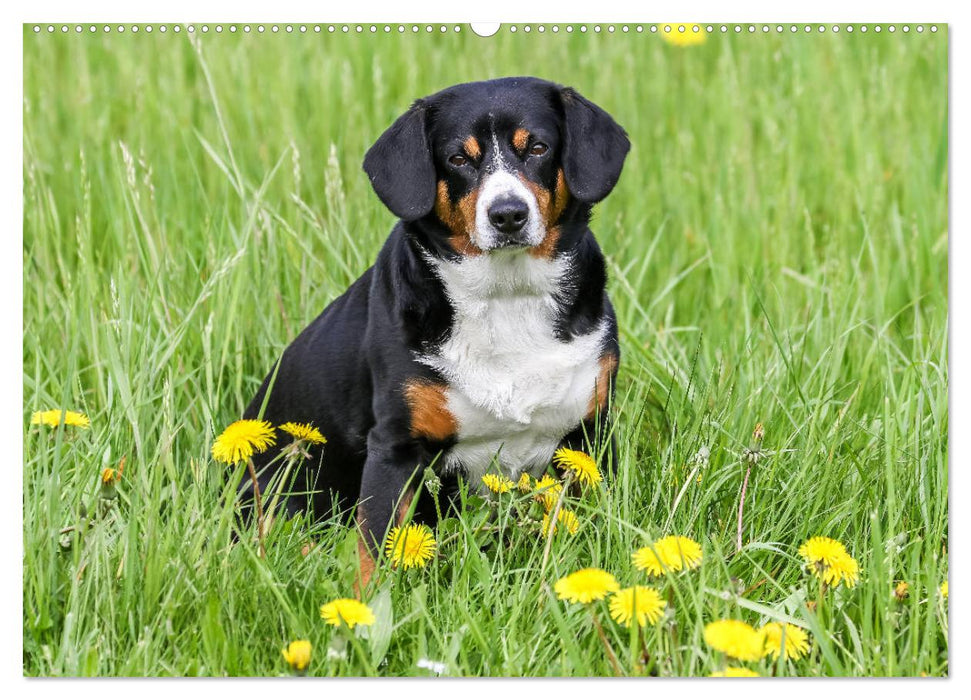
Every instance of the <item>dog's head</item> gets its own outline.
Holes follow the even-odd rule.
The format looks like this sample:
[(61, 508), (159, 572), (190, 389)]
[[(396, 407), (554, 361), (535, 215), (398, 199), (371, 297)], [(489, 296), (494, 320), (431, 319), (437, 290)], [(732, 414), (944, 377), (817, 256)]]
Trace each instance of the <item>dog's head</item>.
[(536, 254), (552, 255), (560, 234), (560, 226), (572, 213), (586, 218), (591, 205), (606, 197), (617, 182), (630, 144), (625, 132), (607, 113), (572, 89), (534, 78), (506, 78), (455, 86), (418, 101), (383, 133), (365, 156), (364, 167), (380, 200), (404, 222), (429, 218), (437, 224), (446, 248), (459, 255), (476, 255), (503, 248), (524, 248)]

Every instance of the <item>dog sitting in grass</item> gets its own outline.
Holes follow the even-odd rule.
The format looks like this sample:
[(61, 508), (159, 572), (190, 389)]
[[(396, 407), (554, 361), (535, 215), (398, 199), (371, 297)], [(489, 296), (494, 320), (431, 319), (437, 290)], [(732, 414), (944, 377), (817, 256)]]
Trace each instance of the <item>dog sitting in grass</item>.
[[(607, 294), (605, 260), (589, 226), (592, 207), (612, 192), (630, 146), (626, 133), (608, 113), (570, 88), (535, 78), (506, 78), (454, 86), (417, 101), (383, 133), (365, 155), (364, 168), (379, 198), (399, 220), (371, 267), (290, 343), (246, 410), (245, 418), (310, 423), (327, 437), (326, 446), (310, 448), (285, 505), (290, 514), (309, 507), (318, 518), (354, 505), (361, 534), (361, 584), (367, 584), (386, 532), (411, 510), (424, 522), (435, 518), (435, 505), (425, 491), (412, 503), (420, 475), (430, 464), (453, 493), (460, 477), (477, 490), (486, 471), (497, 469), (515, 481), (524, 472), (541, 475), (558, 446), (606, 445), (601, 451), (611, 464), (616, 453), (607, 415), (620, 358), (615, 314)], [(285, 442), (255, 457), (261, 490), (265, 488), (281, 460), (272, 461)], [(247, 482), (241, 497), (253, 498), (253, 486)]]

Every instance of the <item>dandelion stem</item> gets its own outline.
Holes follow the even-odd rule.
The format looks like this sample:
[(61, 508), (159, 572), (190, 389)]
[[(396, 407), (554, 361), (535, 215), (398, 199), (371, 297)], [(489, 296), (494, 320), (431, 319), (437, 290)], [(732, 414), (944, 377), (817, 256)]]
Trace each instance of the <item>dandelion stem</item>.
[[(670, 652), (674, 674), (677, 676), (681, 675), (680, 664), (680, 655), (676, 653), (678, 647), (677, 638), (678, 630), (676, 618), (672, 617), (669, 627), (670, 645), (671, 643)], [(670, 575), (668, 573), (667, 596), (667, 604), (668, 610), (674, 610), (674, 591)]]
[(652, 675), (652, 667), (654, 664), (654, 658), (648, 648), (647, 637), (646, 630), (640, 634), (641, 659), (641, 674), (647, 676)]
[(554, 508), (550, 513), (550, 525), (544, 550), (540, 574), (544, 573), (548, 562), (553, 537), (556, 527), (557, 519), (561, 509), (563, 501), (571, 485), (573, 477), (573, 472), (568, 472)]
[[(502, 528), (484, 523), (472, 530), (472, 536), (486, 532), (500, 532)], [(449, 544), (467, 533), (460, 531), (449, 536), (440, 541), (438, 544), (439, 549)]]
[(439, 499), (438, 493), (433, 494), (434, 504), (437, 519), (436, 522), (440, 522), (444, 519), (442, 513), (442, 511)]
[(741, 492), (738, 514), (737, 530), (736, 553), (741, 551), (743, 543), (742, 537), (743, 527), (743, 517), (746, 493), (749, 478), (751, 470), (751, 465), (749, 465), (746, 470)]
[(255, 468), (251, 459), (247, 459), (247, 468), (253, 485), (254, 497), (257, 513), (257, 529), (259, 548), (259, 557), (265, 559), (266, 554), (264, 540), (264, 517), (261, 494)]
[(364, 668), (365, 672), (368, 676), (375, 676), (376, 672), (364, 651), (358, 639), (352, 630), (342, 623), (342, 630), (346, 638), (350, 643)]
[(592, 607), (590, 609), (592, 621), (599, 638), (603, 644), (616, 676), (625, 676), (620, 666), (615, 653), (611, 646), (597, 617)]
[[(276, 479), (269, 483), (266, 495), (270, 500), (265, 516), (265, 530), (272, 530), (277, 506), (283, 492), (284, 486), (287, 482), (290, 476), (292, 469), (298, 464), (298, 460), (302, 460), (303, 453), (298, 450), (293, 450), (286, 458), (283, 469)], [(298, 440), (291, 444), (297, 444)]]
[(665, 525), (665, 530), (671, 529), (670, 528), (672, 520), (680, 502), (700, 468), (700, 465), (696, 465), (692, 469), (676, 497), (669, 512), (667, 521)]

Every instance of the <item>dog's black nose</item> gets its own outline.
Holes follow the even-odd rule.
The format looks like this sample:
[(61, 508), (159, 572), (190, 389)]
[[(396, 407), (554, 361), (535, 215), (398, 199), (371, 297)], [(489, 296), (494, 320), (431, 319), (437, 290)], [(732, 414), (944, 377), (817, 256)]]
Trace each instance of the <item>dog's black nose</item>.
[(529, 213), (526, 203), (516, 198), (503, 198), (491, 205), (488, 211), (488, 218), (493, 227), (503, 234), (514, 234), (519, 232), (527, 222)]

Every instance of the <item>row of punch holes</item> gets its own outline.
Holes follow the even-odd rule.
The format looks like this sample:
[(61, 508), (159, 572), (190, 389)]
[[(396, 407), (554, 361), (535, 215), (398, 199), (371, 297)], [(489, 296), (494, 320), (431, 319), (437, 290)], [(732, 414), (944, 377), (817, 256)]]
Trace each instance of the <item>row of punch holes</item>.
[[(434, 33), (463, 32), (461, 25), (379, 25), (343, 24), (333, 25), (307, 24), (237, 25), (166, 25), (106, 25), (87, 25), (88, 32), (146, 33), (171, 31), (175, 33), (186, 32), (245, 33), (309, 33), (372, 33)], [(753, 25), (671, 24), (637, 25), (516, 25), (506, 27), (510, 33), (580, 32), (637, 33), (679, 32), (734, 33), (782, 33), (787, 31), (791, 33), (859, 32), (865, 33), (871, 30), (877, 34), (885, 30), (883, 25), (798, 25)], [(43, 32), (52, 33), (85, 32), (85, 25), (32, 25), (35, 35)], [(498, 25), (472, 25), (472, 31), (480, 36), (490, 36), (500, 30)], [(912, 25), (899, 25), (900, 32), (910, 33)], [(925, 31), (925, 25), (913, 25), (913, 30), (921, 34)], [(887, 32), (896, 33), (898, 26), (890, 24), (885, 27)], [(939, 30), (936, 25), (929, 25), (928, 30), (934, 34)]]

